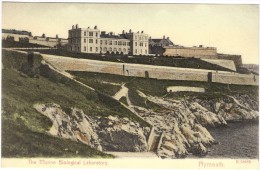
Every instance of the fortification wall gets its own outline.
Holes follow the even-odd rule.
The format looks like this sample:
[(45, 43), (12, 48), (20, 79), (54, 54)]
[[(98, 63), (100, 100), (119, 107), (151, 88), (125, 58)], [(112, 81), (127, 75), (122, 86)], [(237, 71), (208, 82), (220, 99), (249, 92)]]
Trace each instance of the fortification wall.
[(165, 56), (176, 56), (189, 57), (193, 57), (210, 56), (217, 56), (217, 49), (212, 47), (205, 48), (203, 47), (165, 47), (165, 52), (162, 54)]
[(218, 54), (217, 58), (220, 59), (230, 60), (234, 61), (234, 62), (237, 67), (241, 67), (242, 65), (242, 59), (241, 55), (236, 55), (222, 54)]
[(8, 37), (13, 37), (15, 42), (16, 40), (18, 43), (19, 39), (20, 38), (29, 38), (29, 36), (27, 35), (16, 34), (6, 33), (2, 33), (2, 39), (6, 39)]
[[(54, 40), (50, 41), (45, 40), (47, 39), (41, 40), (39, 40), (30, 38), (29, 41), (29, 43), (37, 44), (46, 46), (51, 47), (55, 47), (60, 43), (57, 41), (52, 41)], [(63, 45), (67, 44), (67, 42), (65, 41), (61, 41), (60, 44)]]
[(236, 71), (236, 67), (233, 60), (216, 59), (202, 59), (204, 58), (200, 59), (209, 63), (215, 64), (221, 66), (225, 68), (227, 68), (231, 70)]
[(42, 54), (43, 58), (50, 64), (56, 68), (63, 71), (65, 70), (72, 71), (86, 71), (91, 72), (106, 73), (120, 75), (138, 77), (143, 77), (159, 79), (170, 80), (179, 80), (202, 81), (207, 82), (209, 79), (209, 73), (212, 73), (212, 82), (216, 82), (228, 84), (258, 85), (258, 76), (254, 76), (253, 74), (241, 74), (229, 72), (222, 71), (218, 71), (199, 69), (195, 69), (181, 68), (171, 67), (157, 66), (138, 64), (121, 63), (111, 62), (107, 62), (94, 60), (82, 59), (78, 59), (66, 57), (57, 56)]

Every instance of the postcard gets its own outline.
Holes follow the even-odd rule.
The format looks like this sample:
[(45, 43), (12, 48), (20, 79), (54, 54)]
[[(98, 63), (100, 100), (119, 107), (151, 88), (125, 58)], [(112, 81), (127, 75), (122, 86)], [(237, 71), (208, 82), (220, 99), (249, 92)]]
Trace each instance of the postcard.
[(191, 169), (258, 169), (259, 161), (259, 69), (259, 4), (253, 4), (133, 3), (55, 2), (2, 2), (2, 95), (1, 118), (2, 122), (1, 137), (2, 167), (37, 168), (101, 168), (105, 169), (116, 168)]

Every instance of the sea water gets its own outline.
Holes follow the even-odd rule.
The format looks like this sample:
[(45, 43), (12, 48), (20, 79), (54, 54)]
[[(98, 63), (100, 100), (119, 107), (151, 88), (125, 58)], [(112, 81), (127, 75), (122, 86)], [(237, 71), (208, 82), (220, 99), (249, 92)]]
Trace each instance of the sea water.
[(239, 122), (235, 122), (229, 123), (227, 127), (212, 128), (208, 130), (214, 138), (215, 140), (219, 142), (220, 143), (209, 148), (211, 150), (210, 151), (206, 157), (207, 158), (239, 158), (258, 159), (259, 149), (259, 140), (258, 136), (259, 132), (259, 123), (255, 121), (243, 121)]

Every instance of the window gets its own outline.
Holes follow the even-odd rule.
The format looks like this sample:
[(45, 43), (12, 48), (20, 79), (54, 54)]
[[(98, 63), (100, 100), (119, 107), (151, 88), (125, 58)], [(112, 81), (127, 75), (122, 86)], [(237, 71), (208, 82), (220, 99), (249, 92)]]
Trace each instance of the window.
[(109, 41), (109, 45), (112, 45), (112, 41)]
[(89, 43), (93, 43), (93, 39), (89, 39)]
[(92, 52), (92, 47), (90, 47), (90, 52)]
[(93, 36), (93, 32), (89, 32), (89, 36)]
[(135, 36), (136, 41), (137, 40), (137, 36)]
[(84, 51), (86, 51), (86, 46), (84, 46)]
[(102, 45), (102, 40), (100, 40), (100, 44)]
[(147, 47), (147, 43), (145, 43), (145, 47)]
[(126, 44), (126, 42), (123, 42), (123, 46), (127, 45)]
[(129, 46), (129, 42), (127, 42), (127, 46)]
[(120, 41), (118, 41), (118, 45), (122, 45), (122, 42)]
[(145, 50), (145, 54), (147, 54), (147, 50)]
[(135, 51), (136, 55), (137, 53), (137, 48)]
[(86, 43), (86, 39), (84, 39), (84, 43)]
[(142, 53), (142, 48), (140, 51), (141, 55)]
[(137, 46), (137, 42), (135, 42), (135, 46)]
[(114, 45), (117, 45), (117, 41), (114, 41)]
[(96, 32), (96, 37), (98, 37), (98, 32)]
[(98, 40), (96, 38), (96, 44), (98, 44)]
[(96, 52), (98, 52), (98, 47), (96, 47)]
[(107, 45), (107, 40), (105, 40), (105, 45)]
[(86, 31), (84, 31), (84, 36), (86, 36)]

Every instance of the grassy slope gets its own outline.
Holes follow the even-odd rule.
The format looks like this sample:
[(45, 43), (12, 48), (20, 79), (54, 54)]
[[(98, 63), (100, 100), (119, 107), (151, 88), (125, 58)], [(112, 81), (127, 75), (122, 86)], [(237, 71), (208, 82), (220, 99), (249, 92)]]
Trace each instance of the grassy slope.
[[(48, 135), (46, 132), (51, 126), (50, 120), (31, 107), (37, 102), (44, 103), (48, 103), (53, 102), (59, 104), (65, 110), (71, 107), (77, 107), (83, 109), (84, 113), (93, 116), (100, 116), (117, 115), (121, 117), (127, 117), (132, 120), (137, 121), (142, 125), (146, 126), (145, 122), (142, 122), (138, 117), (122, 107), (123, 106), (108, 106), (101, 101), (98, 94), (85, 88), (70, 80), (55, 79), (46, 75), (35, 78), (26, 77), (17, 70), (27, 61), (26, 55), (3, 50), (2, 61), (4, 69), (2, 71), (2, 154), (3, 157), (18, 157), (51, 156), (68, 157), (72, 156), (93, 157), (112, 157), (82, 144), (68, 140), (56, 138)], [(68, 151), (64, 151), (65, 147), (69, 149)], [(40, 58), (34, 61), (40, 61)], [(79, 151), (78, 155), (75, 151)]]
[[(210, 84), (206, 82), (184, 81), (166, 80), (162, 80), (141, 78), (137, 78), (120, 76), (116, 75), (99, 73), (83, 72), (69, 72), (72, 74), (77, 76), (81, 79), (89, 79), (86, 81), (92, 81), (92, 83), (103, 81), (119, 83), (126, 83), (126, 85), (129, 89), (129, 96), (133, 104), (139, 106), (146, 107), (152, 109), (156, 109), (158, 106), (146, 100), (138, 95), (136, 91), (139, 90), (145, 93), (145, 94), (149, 94), (155, 96), (165, 96), (173, 98), (185, 98), (185, 96), (195, 96), (202, 99), (208, 99), (215, 98), (220, 96), (230, 94), (228, 95), (237, 94), (247, 94), (257, 101), (258, 101), (258, 87), (256, 86), (229, 85), (217, 83), (212, 83)], [(201, 87), (205, 88), (207, 93), (200, 93), (182, 92), (169, 94), (166, 90), (167, 86), (188, 86)]]

